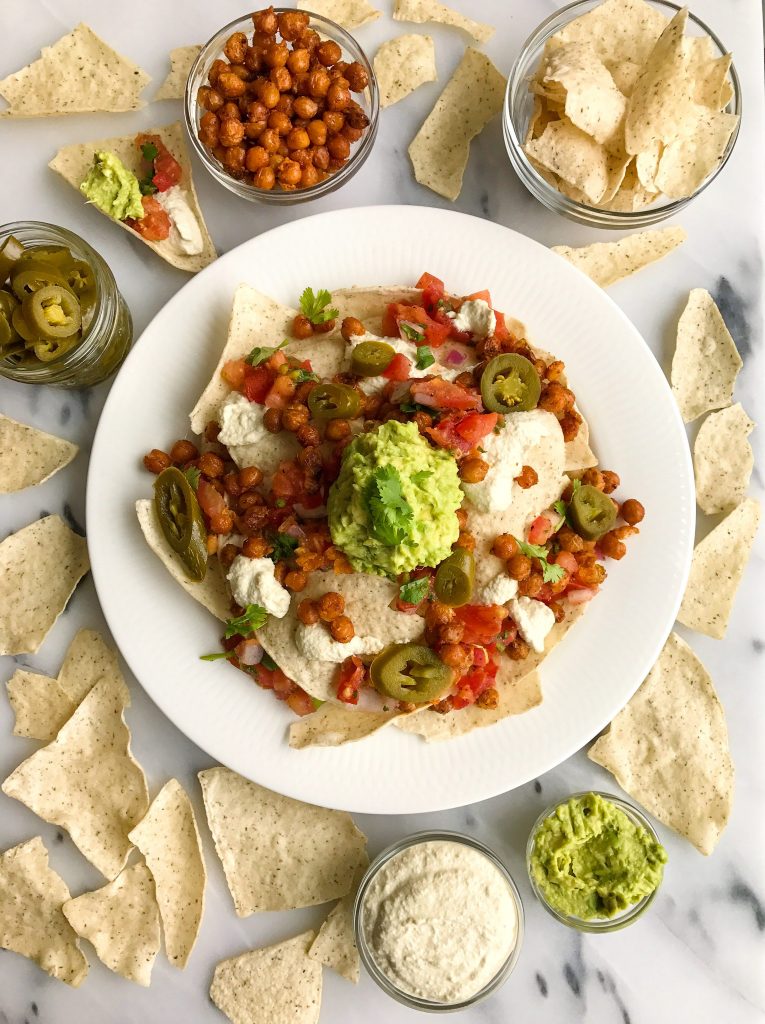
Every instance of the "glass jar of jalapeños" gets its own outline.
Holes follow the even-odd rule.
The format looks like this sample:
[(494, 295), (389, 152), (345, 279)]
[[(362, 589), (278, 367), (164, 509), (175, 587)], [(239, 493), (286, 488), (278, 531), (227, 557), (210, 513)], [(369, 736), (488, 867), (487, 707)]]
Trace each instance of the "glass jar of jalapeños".
[(0, 225), (0, 375), (19, 381), (65, 387), (87, 387), (102, 382), (115, 373), (129, 351), (133, 336), (132, 318), (111, 271), (102, 256), (72, 231), (47, 223), (29, 221)]

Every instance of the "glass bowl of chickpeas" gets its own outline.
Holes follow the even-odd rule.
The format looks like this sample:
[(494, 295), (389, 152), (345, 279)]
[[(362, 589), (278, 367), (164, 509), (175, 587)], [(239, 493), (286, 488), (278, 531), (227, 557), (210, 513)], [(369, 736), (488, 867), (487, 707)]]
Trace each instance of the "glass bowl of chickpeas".
[(317, 198), (335, 190), (356, 173), (370, 153), (377, 133), (379, 109), (378, 87), (370, 63), (355, 39), (337, 24), (317, 14), (290, 8), (270, 7), (228, 23), (205, 44), (190, 71), (185, 94), (185, 115), (188, 132), (199, 156), (214, 179), (234, 193), (248, 200), (290, 204)]

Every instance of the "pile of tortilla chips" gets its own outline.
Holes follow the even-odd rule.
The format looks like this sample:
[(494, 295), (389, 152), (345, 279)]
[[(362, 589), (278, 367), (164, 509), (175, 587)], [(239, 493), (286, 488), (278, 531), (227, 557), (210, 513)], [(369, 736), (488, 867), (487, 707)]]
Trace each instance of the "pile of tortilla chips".
[(664, 197), (675, 201), (693, 195), (720, 163), (739, 124), (739, 116), (725, 111), (733, 95), (729, 75), (732, 55), (717, 56), (710, 36), (686, 35), (688, 9), (681, 9), (671, 20), (644, 0), (607, 0), (565, 26), (547, 41), (539, 66), (529, 85), (535, 101), (524, 141), (525, 155), (550, 185), (571, 199), (590, 206), (621, 212), (637, 211)]

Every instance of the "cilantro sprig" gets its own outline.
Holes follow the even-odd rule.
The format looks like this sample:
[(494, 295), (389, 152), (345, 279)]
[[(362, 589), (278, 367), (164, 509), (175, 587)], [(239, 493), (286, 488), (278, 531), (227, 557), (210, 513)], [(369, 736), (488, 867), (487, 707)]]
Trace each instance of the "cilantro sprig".
[(547, 561), (548, 550), (544, 546), (527, 543), (528, 542), (518, 541), (518, 546), (522, 554), (530, 558), (537, 559), (540, 565), (544, 582), (553, 583), (560, 581), (565, 575), (565, 569), (561, 566)]
[(268, 614), (264, 608), (255, 604), (248, 604), (241, 616), (227, 620), (224, 635), (227, 639), (237, 635), (245, 636), (249, 633), (253, 633), (265, 624)]
[(184, 470), (184, 474), (192, 488), (196, 491), (198, 487), (201, 476), (201, 472), (197, 467), (191, 466)]
[(148, 162), (152, 163), (158, 155), (158, 149), (152, 142), (146, 142), (141, 147), (141, 151), (143, 156)]
[(312, 288), (307, 287), (303, 292), (300, 298), (300, 310), (312, 324), (317, 325), (325, 323), (336, 318), (339, 314), (339, 310), (330, 306), (332, 299), (331, 293), (325, 289), (319, 289), (315, 295)]
[(273, 545), (273, 549), (269, 556), (275, 563), (281, 560), (289, 558), (293, 554), (299, 543), (298, 539), (288, 534), (282, 533), (276, 533), (270, 540)]
[(289, 343), (289, 339), (285, 339), (277, 346), (257, 346), (253, 348), (245, 359), (245, 362), (254, 367), (259, 365), (268, 359), (279, 350), (283, 348)]
[(430, 578), (427, 576), (412, 580), (401, 584), (399, 588), (399, 598), (404, 602), (415, 605), (420, 603), (424, 600), (428, 593), (430, 588)]
[(405, 322), (398, 322), (399, 329), (408, 340), (417, 344), (425, 340), (425, 329), (413, 324)]
[(403, 492), (401, 479), (396, 468), (387, 464), (375, 470), (367, 491), (366, 501), (372, 522), (372, 532), (376, 539), (386, 546), (393, 547), (399, 544), (409, 536), (413, 520), (413, 511)]
[(420, 345), (417, 349), (415, 364), (418, 369), (422, 370), (427, 368), (435, 363), (435, 358), (430, 347), (426, 345)]
[[(564, 517), (564, 522), (568, 523), (569, 527), (571, 524), (569, 514), (569, 503), (565, 502), (562, 498), (552, 504), (553, 509), (560, 515)], [(582, 486), (580, 478), (574, 478), (572, 482), (572, 497), (579, 489)], [(559, 529), (564, 524), (560, 523)]]

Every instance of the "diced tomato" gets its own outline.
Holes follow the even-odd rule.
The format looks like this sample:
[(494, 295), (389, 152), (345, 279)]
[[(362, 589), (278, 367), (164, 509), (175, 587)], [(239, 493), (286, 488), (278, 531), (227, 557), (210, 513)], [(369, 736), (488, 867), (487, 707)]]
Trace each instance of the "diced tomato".
[(142, 203), (144, 211), (144, 217), (140, 219), (127, 218), (124, 223), (133, 229), (143, 238), (148, 241), (160, 241), (165, 239), (169, 236), (171, 224), (169, 216), (157, 199), (153, 196), (142, 196)]
[(270, 356), (264, 365), (271, 370), (276, 371), (287, 362), (287, 357), (283, 350), (279, 349)]
[(543, 545), (549, 540), (553, 533), (557, 524), (545, 512), (541, 515), (536, 517), (529, 528), (528, 539), (529, 543), (537, 545)]
[(503, 622), (507, 614), (506, 609), (498, 605), (468, 605), (454, 609), (456, 620), (464, 626), (463, 642), (469, 644), (485, 645), (495, 643), (501, 631)]
[(586, 587), (572, 582), (564, 593), (570, 603), (576, 605), (588, 602), (597, 594), (599, 588), (597, 586), (593, 587)]
[(291, 710), (300, 716), (305, 716), (314, 712), (316, 707), (310, 695), (300, 688), (296, 686), (294, 690), (287, 696), (286, 701)]
[(146, 165), (151, 164), (152, 175), (151, 179), (153, 184), (159, 192), (163, 192), (179, 183), (182, 177), (182, 169), (179, 163), (168, 150), (161, 138), (155, 134), (140, 133), (136, 138), (136, 146), (140, 149), (147, 144), (153, 145), (157, 149), (157, 154), (152, 161), (147, 161)]
[(480, 410), (482, 406), (481, 397), (476, 391), (465, 389), (438, 376), (430, 380), (418, 380), (412, 383), (411, 392), (413, 400), (430, 408), (446, 410)]
[(352, 656), (344, 660), (339, 669), (338, 675), (337, 696), (340, 701), (354, 705), (358, 703), (359, 690), (363, 683), (365, 674), (364, 664), (358, 656)]
[(389, 380), (398, 381), (406, 381), (409, 377), (412, 365), (411, 360), (401, 353), (396, 353), (387, 367), (381, 375)]
[(234, 390), (240, 391), (242, 387), (248, 367), (243, 359), (227, 361), (221, 371), (221, 375), (226, 383)]
[(483, 414), (477, 413), (471, 413), (458, 421), (455, 426), (457, 433), (463, 438), (474, 446), (493, 431), (498, 421), (498, 415), (494, 413)]
[(499, 342), (503, 342), (508, 341), (511, 337), (511, 333), (506, 325), (504, 313), (494, 310), (496, 324), (495, 322), (494, 338)]
[(294, 692), (295, 684), (280, 668), (277, 667), (270, 671), (270, 675), (271, 687), (279, 700), (287, 700), (291, 693)]
[(485, 301), (491, 307), (491, 298), (489, 290), (481, 290), (464, 297), (464, 300), (478, 300)]
[(498, 665), (490, 659), (485, 666), (473, 666), (465, 675), (461, 677), (456, 685), (456, 692), (452, 700), (452, 706), (456, 710), (466, 707), (473, 703), (482, 693), (493, 685), (498, 671)]
[(456, 426), (464, 417), (457, 413), (443, 417), (435, 426), (425, 428), (425, 432), (437, 446), (462, 454), (467, 454), (473, 449), (474, 444), (460, 435), (457, 431)]
[(555, 563), (563, 567), (569, 574), (573, 575), (578, 570), (578, 563), (574, 554), (566, 551), (560, 551), (555, 558)]
[(398, 323), (403, 320), (422, 325), (425, 332), (424, 343), (434, 348), (438, 347), (446, 341), (450, 333), (450, 327), (430, 317), (426, 310), (420, 306), (412, 306), (399, 303), (390, 303), (383, 318), (383, 331), (386, 337), (398, 337)]
[(304, 475), (301, 469), (292, 461), (283, 461), (279, 465), (274, 476), (272, 484), (272, 493), (275, 498), (290, 503), (301, 500), (304, 488)]
[(444, 295), (444, 282), (430, 273), (424, 272), (417, 282), (416, 287), (422, 290), (422, 300), (424, 305), (427, 309), (431, 310)]
[(247, 366), (245, 372), (244, 380), (241, 386), (241, 391), (249, 401), (263, 404), (271, 388), (273, 377), (271, 373), (263, 366), (252, 367)]
[(204, 477), (200, 477), (197, 489), (197, 495), (200, 506), (202, 510), (208, 518), (212, 518), (225, 510), (227, 506), (224, 498)]

